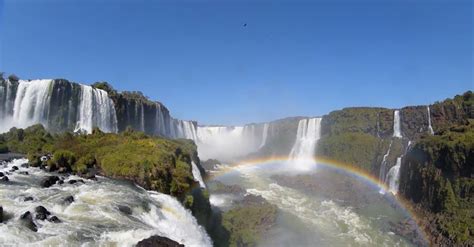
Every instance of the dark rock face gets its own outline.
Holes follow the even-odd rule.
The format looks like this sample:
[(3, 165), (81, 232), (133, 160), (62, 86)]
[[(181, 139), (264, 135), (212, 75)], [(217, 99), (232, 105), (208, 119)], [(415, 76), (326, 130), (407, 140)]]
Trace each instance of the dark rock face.
[(50, 222), (57, 223), (61, 223), (61, 220), (56, 216), (52, 216), (47, 220)]
[(60, 180), (58, 176), (49, 176), (45, 178), (41, 181), (40, 185), (45, 188), (49, 187), (53, 185)]
[(63, 202), (66, 204), (70, 204), (70, 203), (74, 202), (74, 197), (72, 196), (66, 196), (68, 197), (64, 198)]
[(118, 207), (119, 211), (127, 215), (131, 215), (132, 213), (132, 211), (130, 207), (122, 205), (119, 205)]
[(32, 231), (37, 232), (37, 230), (38, 230), (36, 225), (33, 221), (33, 219), (32, 214), (28, 211), (26, 212), (20, 216), (20, 220), (23, 225), (28, 228)]
[(47, 209), (42, 206), (39, 206), (35, 208), (36, 218), (37, 219), (41, 220), (45, 220), (47, 217), (47, 216), (51, 214)]
[(155, 235), (143, 240), (142, 240), (137, 243), (136, 247), (184, 247), (184, 245), (165, 237)]

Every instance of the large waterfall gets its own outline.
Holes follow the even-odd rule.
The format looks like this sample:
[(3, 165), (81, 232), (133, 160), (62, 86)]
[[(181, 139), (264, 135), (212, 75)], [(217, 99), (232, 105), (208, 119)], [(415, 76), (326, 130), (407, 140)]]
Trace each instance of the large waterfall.
[(402, 138), (401, 129), (400, 119), (400, 115), (399, 110), (395, 110), (394, 113), (394, 118), (393, 133), (393, 137)]
[(55, 80), (37, 80), (13, 82), (7, 80), (0, 82), (0, 132), (6, 132), (12, 127), (24, 128), (36, 124), (41, 124), (47, 128), (54, 131), (75, 130), (83, 130), (90, 133), (95, 126), (106, 132), (117, 132), (117, 120), (115, 112), (114, 104), (105, 91), (93, 88), (90, 86), (68, 83), (67, 87)]
[(75, 131), (82, 130), (86, 131), (87, 133), (91, 133), (93, 128), (97, 127), (103, 131), (108, 132), (117, 132), (117, 121), (113, 102), (109, 98), (107, 92), (84, 85), (80, 85), (81, 87), (81, 100), (79, 106), (79, 115)]
[(226, 126), (197, 126), (197, 137), (198, 151), (201, 158), (204, 159), (214, 158), (223, 161), (230, 161), (256, 151), (261, 144), (263, 136), (257, 134), (257, 126), (253, 124), (242, 126), (234, 126), (230, 127)]
[(430, 107), (428, 104), (427, 108), (428, 122), (428, 129), (430, 134), (433, 135), (434, 133), (433, 126), (432, 128), (431, 118)]
[(296, 162), (298, 167), (303, 169), (307, 166), (305, 164), (311, 162), (315, 153), (316, 145), (320, 138), (321, 126), (321, 122), (322, 118), (313, 118), (309, 119), (303, 119), (299, 121), (295, 143), (289, 155), (290, 160)]

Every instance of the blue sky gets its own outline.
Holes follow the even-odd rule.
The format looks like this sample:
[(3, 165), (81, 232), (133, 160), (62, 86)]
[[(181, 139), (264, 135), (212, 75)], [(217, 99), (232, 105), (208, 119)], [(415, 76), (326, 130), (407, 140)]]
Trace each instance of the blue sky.
[(109, 0), (87, 1), (0, 0), (0, 70), (16, 74), (24, 79), (47, 78), (63, 78), (88, 84), (98, 81), (109, 81), (117, 90), (139, 90), (151, 98), (163, 102), (177, 118), (198, 120), (202, 124), (235, 124), (266, 121), (283, 117), (300, 115), (315, 116), (348, 106), (371, 106), (400, 107), (406, 105), (427, 104), (474, 88), (473, 75), (473, 1), (260, 1), (113, 1)]

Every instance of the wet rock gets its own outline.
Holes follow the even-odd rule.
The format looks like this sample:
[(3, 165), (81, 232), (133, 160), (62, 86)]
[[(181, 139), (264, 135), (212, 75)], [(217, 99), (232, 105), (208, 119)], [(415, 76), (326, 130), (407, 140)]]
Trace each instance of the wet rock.
[(143, 240), (142, 240), (137, 243), (136, 247), (180, 247), (184, 247), (184, 245), (165, 237), (155, 235)]
[(10, 179), (6, 176), (3, 176), (0, 180), (2, 182), (8, 182), (9, 180)]
[(58, 181), (57, 184), (62, 185), (60, 184), (64, 184), (64, 180), (62, 179)]
[(21, 224), (22, 224), (26, 227), (35, 232), (37, 232), (37, 227), (33, 220), (31, 213), (28, 211), (26, 212), (20, 216), (20, 220)]
[(25, 197), (24, 199), (25, 203), (27, 201), (32, 201), (35, 199), (33, 197), (29, 196)]
[(20, 167), (25, 168), (29, 168), (29, 164), (28, 163), (24, 163), (20, 165)]
[(27, 171), (20, 171), (19, 174), (25, 175), (29, 175), (29, 172)]
[(49, 176), (45, 178), (41, 181), (40, 185), (45, 188), (49, 187), (53, 185), (58, 181), (59, 181), (59, 177), (57, 176)]
[(73, 202), (74, 202), (74, 197), (72, 196), (68, 196), (64, 198), (63, 202), (67, 204), (69, 204)]
[(73, 179), (71, 180), (69, 180), (68, 183), (71, 184), (75, 184), (79, 182), (84, 183), (86, 183), (81, 179), (77, 180)]
[(56, 216), (52, 216), (49, 218), (48, 219), (49, 222), (57, 223), (61, 223), (61, 220)]
[(12, 170), (16, 170), (15, 171), (19, 169), (17, 166), (13, 166), (12, 169)]
[(68, 171), (69, 170), (65, 167), (61, 167), (58, 169), (58, 173), (67, 173)]
[(2, 172), (0, 172), (0, 177), (3, 177), (4, 175), (4, 173)]
[(127, 215), (131, 215), (132, 213), (132, 211), (130, 207), (122, 205), (119, 205), (118, 207), (119, 211)]
[(3, 208), (4, 207), (0, 206), (0, 223), (4, 222), (3, 221)]
[(48, 217), (47, 216), (51, 214), (47, 209), (42, 206), (39, 206), (35, 208), (36, 215), (36, 219), (43, 220), (44, 220)]

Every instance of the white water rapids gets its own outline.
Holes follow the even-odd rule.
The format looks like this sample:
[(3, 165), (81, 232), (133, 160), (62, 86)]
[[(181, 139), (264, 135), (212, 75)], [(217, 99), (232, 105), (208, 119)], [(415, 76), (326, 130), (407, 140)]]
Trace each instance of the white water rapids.
[[(97, 181), (87, 180), (83, 183), (69, 184), (67, 180), (80, 178), (73, 176), (65, 177), (65, 183), (61, 185), (54, 185), (48, 188), (39, 187), (39, 181), (46, 176), (52, 175), (37, 168), (23, 168), (19, 166), (28, 160), (20, 159), (0, 166), (0, 171), (5, 173), (16, 165), (20, 170), (7, 175), (11, 182), (0, 184), (0, 202), (7, 219), (0, 226), (0, 245), (29, 246), (131, 246), (144, 239), (154, 235), (164, 236), (188, 246), (211, 246), (212, 242), (202, 227), (198, 225), (191, 212), (187, 210), (173, 197), (160, 193), (147, 191), (130, 183), (99, 177)], [(34, 214), (35, 207), (41, 205), (63, 222), (55, 223), (33, 219), (39, 230), (34, 232), (20, 224), (19, 218), (24, 212), (29, 211)], [(131, 210), (131, 214), (127, 215), (119, 210), (118, 206), (128, 206)], [(74, 200), (71, 204), (62, 202), (66, 196), (73, 196)], [(26, 196), (34, 197), (33, 201), (23, 201)], [(28, 171), (30, 175), (20, 175), (18, 171)]]

